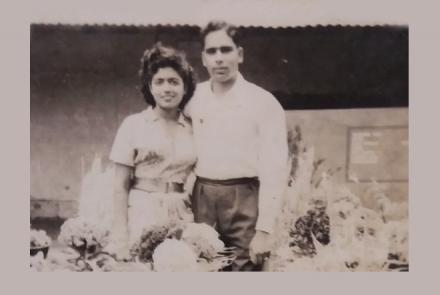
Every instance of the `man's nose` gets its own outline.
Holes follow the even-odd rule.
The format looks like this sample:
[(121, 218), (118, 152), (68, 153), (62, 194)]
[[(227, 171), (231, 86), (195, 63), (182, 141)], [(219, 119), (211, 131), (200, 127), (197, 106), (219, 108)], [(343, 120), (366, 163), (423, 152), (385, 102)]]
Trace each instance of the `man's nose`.
[(217, 50), (215, 56), (215, 61), (217, 64), (221, 64), (223, 61), (223, 54), (219, 51), (221, 50)]

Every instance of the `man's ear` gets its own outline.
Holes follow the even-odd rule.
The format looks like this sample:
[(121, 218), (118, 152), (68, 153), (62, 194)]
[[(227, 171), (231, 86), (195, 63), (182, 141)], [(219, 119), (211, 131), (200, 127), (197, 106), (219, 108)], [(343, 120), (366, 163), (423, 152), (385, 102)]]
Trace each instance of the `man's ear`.
[(238, 47), (239, 63), (243, 63), (244, 59), (244, 51), (242, 47), (240, 46)]

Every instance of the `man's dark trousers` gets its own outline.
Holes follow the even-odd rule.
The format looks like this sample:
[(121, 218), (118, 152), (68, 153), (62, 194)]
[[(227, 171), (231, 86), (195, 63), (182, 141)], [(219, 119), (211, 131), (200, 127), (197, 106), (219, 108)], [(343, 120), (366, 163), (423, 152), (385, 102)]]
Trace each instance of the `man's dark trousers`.
[(253, 264), (249, 256), (249, 245), (256, 232), (255, 228), (258, 216), (258, 197), (259, 183), (258, 178), (242, 178), (223, 180), (215, 180), (199, 177), (197, 177), (191, 198), (192, 208), (196, 222), (201, 223), (205, 223), (214, 227), (220, 233), (220, 239), (224, 242), (227, 247), (235, 247), (236, 260), (225, 270), (234, 271), (252, 271), (261, 270), (261, 266)]

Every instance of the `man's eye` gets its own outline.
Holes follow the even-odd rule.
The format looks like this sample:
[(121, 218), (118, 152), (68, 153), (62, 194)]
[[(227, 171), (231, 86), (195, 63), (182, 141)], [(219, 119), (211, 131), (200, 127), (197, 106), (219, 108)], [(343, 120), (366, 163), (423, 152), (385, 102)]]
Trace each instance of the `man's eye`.
[(226, 54), (229, 53), (233, 51), (233, 47), (231, 46), (222, 46), (218, 48), (216, 48), (214, 47), (205, 49), (205, 52), (210, 55), (214, 55), (217, 51), (218, 49), (222, 54)]
[(204, 50), (206, 51), (205, 52), (210, 55), (212, 55), (216, 53), (217, 49), (215, 48), (208, 48)]
[(229, 53), (234, 49), (230, 46), (224, 46), (220, 47), (220, 52), (224, 54), (227, 53)]

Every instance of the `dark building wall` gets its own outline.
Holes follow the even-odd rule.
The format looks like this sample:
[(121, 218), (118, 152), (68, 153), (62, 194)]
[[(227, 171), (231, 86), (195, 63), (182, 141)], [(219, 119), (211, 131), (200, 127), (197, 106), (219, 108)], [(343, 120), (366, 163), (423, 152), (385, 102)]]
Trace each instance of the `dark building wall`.
[[(276, 29), (262, 28), (242, 28), (242, 43), (245, 50), (245, 60), (241, 69), (248, 79), (275, 93), (282, 102), (286, 109), (321, 109), (355, 107), (385, 107), (408, 106), (408, 29), (404, 27), (347, 27), (337, 26), (321, 27), (312, 27)], [(132, 79), (136, 84), (136, 74), (142, 52), (157, 40), (184, 50), (202, 80), (206, 79), (207, 75), (200, 61), (199, 28), (184, 26), (180, 27), (160, 26), (149, 27), (101, 26), (43, 26), (33, 25), (31, 32), (31, 78), (35, 77), (36, 72), (56, 72), (60, 79), (75, 74), (95, 74), (105, 79)]]

